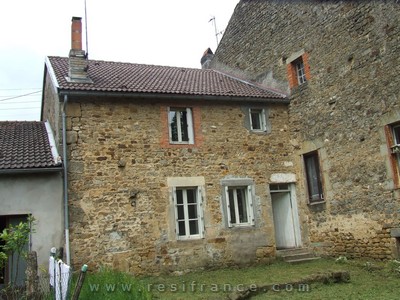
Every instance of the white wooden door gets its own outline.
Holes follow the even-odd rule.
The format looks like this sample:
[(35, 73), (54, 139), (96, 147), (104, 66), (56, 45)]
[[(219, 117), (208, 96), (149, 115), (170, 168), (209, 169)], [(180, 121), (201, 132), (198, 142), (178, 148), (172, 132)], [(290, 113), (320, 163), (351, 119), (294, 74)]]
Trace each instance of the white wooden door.
[(292, 203), (291, 202), (290, 192), (279, 192), (277, 193), (271, 193), (273, 214), (275, 232), (276, 248), (280, 249), (291, 248), (296, 247), (296, 241), (294, 224)]

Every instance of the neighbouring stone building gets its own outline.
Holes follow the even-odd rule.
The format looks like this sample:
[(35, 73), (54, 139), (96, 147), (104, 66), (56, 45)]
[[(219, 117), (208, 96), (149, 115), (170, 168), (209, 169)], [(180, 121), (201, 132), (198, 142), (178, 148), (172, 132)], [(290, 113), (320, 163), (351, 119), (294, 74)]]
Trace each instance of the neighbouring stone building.
[(270, 87), (287, 91), (290, 95), (288, 135), (282, 143), (288, 149), (294, 149), (293, 162), (297, 180), (296, 191), (302, 223), (303, 235), (307, 236), (311, 245), (320, 253), (336, 256), (363, 257), (386, 259), (399, 255), (400, 218), (400, 148), (400, 26), (400, 4), (396, 1), (286, 1), (242, 0), (238, 4), (212, 61), (208, 63), (211, 68)]

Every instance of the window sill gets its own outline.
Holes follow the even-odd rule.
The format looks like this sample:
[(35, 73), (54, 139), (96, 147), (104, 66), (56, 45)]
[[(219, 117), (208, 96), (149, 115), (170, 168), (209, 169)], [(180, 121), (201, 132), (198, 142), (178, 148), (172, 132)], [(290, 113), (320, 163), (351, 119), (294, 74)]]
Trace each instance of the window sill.
[(240, 225), (236, 224), (229, 227), (228, 225), (227, 229), (247, 229), (255, 227), (255, 225), (253, 224), (246, 224)]
[(317, 205), (326, 203), (326, 201), (324, 200), (319, 200), (321, 201), (308, 202), (308, 205), (313, 206), (313, 205)]
[(181, 243), (180, 242), (186, 243), (189, 242), (199, 242), (205, 239), (203, 238), (205, 237), (193, 237), (191, 238), (180, 238), (182, 239), (177, 238), (176, 241), (177, 242)]
[(269, 132), (266, 130), (250, 130), (251, 133), (258, 134), (266, 134)]

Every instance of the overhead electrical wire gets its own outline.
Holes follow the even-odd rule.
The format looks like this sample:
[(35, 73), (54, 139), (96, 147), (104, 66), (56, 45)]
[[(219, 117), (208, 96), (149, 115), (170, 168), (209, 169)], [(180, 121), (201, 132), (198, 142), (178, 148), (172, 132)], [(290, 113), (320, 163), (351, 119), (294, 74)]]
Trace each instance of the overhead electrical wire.
[(41, 93), (41, 91), (35, 91), (37, 92), (33, 92), (21, 95), (13, 96), (8, 98), (2, 99), (0, 99), (0, 101), (5, 101), (14, 99), (23, 97), (39, 93)]

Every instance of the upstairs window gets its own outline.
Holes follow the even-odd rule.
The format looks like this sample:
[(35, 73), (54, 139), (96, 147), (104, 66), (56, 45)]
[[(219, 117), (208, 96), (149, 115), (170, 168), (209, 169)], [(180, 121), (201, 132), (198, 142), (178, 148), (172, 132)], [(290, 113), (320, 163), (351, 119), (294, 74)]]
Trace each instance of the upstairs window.
[(169, 133), (170, 143), (175, 144), (194, 144), (193, 130), (193, 126), (192, 109), (190, 108), (178, 108), (170, 107), (168, 116), (169, 128)]
[(302, 58), (301, 57), (292, 63), (295, 65), (297, 79), (299, 86), (307, 81), (306, 79), (304, 63)]
[(389, 150), (390, 148), (390, 162), (393, 174), (393, 179), (395, 187), (396, 188), (400, 188), (400, 123), (397, 123), (386, 126), (386, 134)]
[(324, 201), (324, 199), (322, 187), (321, 174), (319, 160), (318, 152), (312, 152), (304, 155), (304, 162), (306, 177), (308, 192), (308, 196), (310, 204), (311, 203)]
[(308, 62), (308, 54), (302, 50), (295, 53), (290, 56), (290, 57), (286, 59), (288, 80), (290, 88), (293, 88), (305, 84), (310, 78), (310, 68)]
[(250, 127), (252, 131), (266, 131), (267, 129), (266, 114), (264, 109), (257, 109), (251, 108), (249, 109), (250, 121)]

